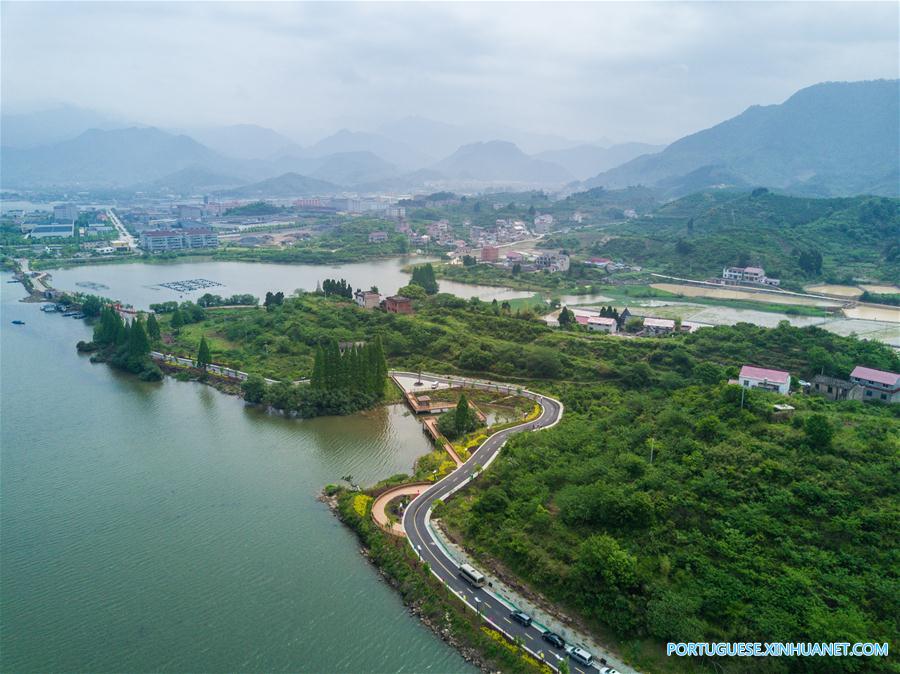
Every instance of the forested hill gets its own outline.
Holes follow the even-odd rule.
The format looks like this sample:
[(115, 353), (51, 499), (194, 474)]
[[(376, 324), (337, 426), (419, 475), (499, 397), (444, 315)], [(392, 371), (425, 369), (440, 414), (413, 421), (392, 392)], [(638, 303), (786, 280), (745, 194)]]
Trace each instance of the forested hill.
[(864, 197), (817, 199), (778, 195), (762, 188), (748, 193), (716, 191), (693, 194), (660, 207), (650, 216), (631, 221), (610, 231), (620, 237), (586, 252), (601, 253), (647, 266), (657, 271), (693, 277), (719, 276), (723, 266), (751, 264), (764, 267), (768, 275), (796, 285), (820, 280), (839, 281), (855, 277), (897, 282), (900, 278), (900, 200), (880, 197)]
[(676, 141), (660, 153), (642, 156), (587, 181), (585, 186), (614, 188), (640, 184), (661, 187), (674, 196), (717, 184), (778, 187), (796, 194), (819, 196), (840, 196), (865, 193), (899, 196), (897, 158), (900, 153), (900, 80), (879, 80), (855, 82), (826, 82), (800, 90), (780, 105), (754, 106), (734, 118)]
[[(887, 641), (897, 635), (897, 500), (896, 459), (900, 406), (852, 401), (837, 403), (798, 394), (789, 398), (727, 384), (743, 363), (779, 368), (806, 379), (819, 372), (845, 377), (857, 363), (897, 372), (900, 359), (889, 347), (811, 328), (722, 326), (662, 339), (626, 339), (575, 330), (553, 330), (530, 312), (438, 293), (415, 301), (414, 316), (362, 309), (340, 295), (302, 294), (262, 308), (213, 311), (174, 332), (167, 317), (160, 322), (166, 350), (193, 357), (202, 338), (208, 342), (212, 361), (274, 378), (295, 379), (315, 372), (316, 353), (323, 341), (382, 343), (390, 366), (531, 382), (529, 386), (561, 397), (567, 413), (554, 429), (515, 436), (487, 472), (439, 512), (483, 558), (494, 558), (536, 590), (616, 637), (618, 645), (642, 672), (824, 672), (822, 659), (767, 658), (765, 662), (691, 663), (655, 655), (666, 641)], [(256, 390), (256, 399), (281, 409), (295, 409), (298, 387), (275, 385)], [(886, 659), (831, 658), (828, 672), (891, 671)], [(777, 419), (772, 404), (787, 402), (796, 408), (792, 419)]]

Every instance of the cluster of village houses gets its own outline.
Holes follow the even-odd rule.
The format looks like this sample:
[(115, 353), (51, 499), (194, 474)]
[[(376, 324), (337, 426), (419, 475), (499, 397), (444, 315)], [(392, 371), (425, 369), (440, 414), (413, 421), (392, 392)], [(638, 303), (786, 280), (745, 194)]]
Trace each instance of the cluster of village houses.
[[(691, 332), (703, 326), (702, 324), (663, 318), (635, 316), (627, 307), (616, 318), (602, 315), (600, 311), (592, 309), (573, 308), (568, 310), (574, 315), (575, 322), (579, 325), (585, 326), (589, 331), (615, 334), (621, 331), (630, 318), (640, 318), (643, 324), (641, 330), (634, 334), (641, 336), (659, 336), (679, 332)], [(554, 327), (559, 327), (558, 312), (554, 312), (544, 318), (546, 323)]]
[[(858, 365), (846, 380), (821, 374), (814, 377), (812, 382), (799, 380), (800, 390), (805, 393), (818, 394), (835, 401), (849, 400), (874, 401), (889, 403), (900, 403), (900, 374)], [(731, 381), (746, 388), (758, 388), (788, 395), (792, 378), (788, 372), (746, 365), (741, 369), (738, 379)], [(627, 321), (634, 316), (627, 307), (616, 318), (602, 315), (596, 310), (575, 308), (570, 310), (574, 315), (576, 323), (586, 327), (588, 331), (615, 334), (622, 329)], [(671, 319), (648, 317), (643, 317), (643, 326), (637, 334), (643, 336), (658, 336), (679, 332), (691, 332), (703, 326), (689, 322), (677, 322)], [(558, 311), (543, 318), (549, 325), (558, 327)]]
[[(799, 380), (800, 390), (805, 393), (821, 395), (831, 400), (839, 401), (843, 400), (876, 401), (886, 403), (900, 403), (900, 374), (857, 365), (846, 380), (818, 374), (811, 382)], [(759, 388), (787, 395), (790, 391), (791, 377), (789, 372), (746, 365), (741, 369), (738, 379), (731, 382), (746, 388)]]

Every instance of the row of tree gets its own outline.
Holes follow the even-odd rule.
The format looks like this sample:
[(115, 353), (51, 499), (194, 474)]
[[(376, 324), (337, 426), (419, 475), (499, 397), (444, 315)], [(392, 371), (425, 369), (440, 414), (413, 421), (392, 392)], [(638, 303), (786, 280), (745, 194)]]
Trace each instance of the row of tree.
[(340, 280), (328, 279), (322, 282), (321, 287), (323, 293), (327, 296), (333, 296), (344, 297), (350, 299), (353, 297), (353, 289), (347, 282), (345, 279), (341, 278)]
[(101, 310), (99, 320), (94, 329), (93, 341), (91, 345), (80, 344), (80, 348), (87, 350), (99, 350), (101, 359), (106, 360), (117, 367), (139, 375), (144, 380), (159, 380), (163, 375), (149, 357), (151, 339), (158, 339), (160, 335), (159, 325), (152, 313), (145, 324), (140, 315), (130, 322), (125, 321), (111, 305), (104, 305)]
[(263, 305), (268, 311), (275, 307), (283, 305), (285, 296), (283, 292), (279, 291), (274, 293), (270, 291), (266, 293)]
[(418, 266), (413, 268), (410, 284), (422, 287), (428, 295), (435, 295), (438, 291), (438, 285), (433, 267), (430, 262), (424, 265)]
[(357, 391), (369, 394), (378, 399), (383, 397), (385, 381), (388, 371), (383, 347), (380, 337), (376, 337), (371, 343), (349, 345), (342, 350), (334, 339), (330, 339), (317, 347), (311, 379), (311, 385), (314, 390), (329, 391)]
[(300, 385), (285, 381), (269, 385), (260, 375), (252, 374), (242, 383), (242, 391), (247, 402), (263, 404), (302, 417), (349, 414), (370, 407), (383, 398), (387, 371), (387, 364), (380, 338), (376, 337), (372, 342), (364, 345), (354, 344), (342, 350), (335, 340), (328, 340), (317, 347), (310, 385)]

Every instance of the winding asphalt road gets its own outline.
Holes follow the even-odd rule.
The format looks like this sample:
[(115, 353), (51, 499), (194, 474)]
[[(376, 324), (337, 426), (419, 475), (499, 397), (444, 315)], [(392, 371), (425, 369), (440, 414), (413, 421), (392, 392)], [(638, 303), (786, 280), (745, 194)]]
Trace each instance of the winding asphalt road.
[[(489, 437), (481, 446), (462, 466), (413, 500), (403, 514), (403, 525), (410, 543), (420, 558), (429, 564), (430, 570), (453, 592), (494, 627), (520, 643), (534, 655), (556, 669), (567, 656), (566, 651), (555, 649), (541, 638), (545, 630), (535, 623), (527, 627), (511, 620), (509, 614), (515, 608), (488, 587), (474, 588), (458, 576), (458, 564), (442, 546), (432, 532), (430, 525), (431, 511), (436, 501), (445, 499), (468, 484), (475, 477), (476, 465), (486, 469), (496, 457), (508, 438), (515, 433), (549, 428), (559, 422), (563, 413), (563, 405), (558, 400), (512, 386), (467, 379), (422, 374), (422, 382), (465, 382), (466, 386), (498, 391), (513, 392), (532, 399), (543, 407), (540, 416), (535, 420), (500, 431)], [(568, 670), (585, 674), (598, 671), (597, 664), (590, 669), (568, 658)], [(416, 376), (415, 373), (391, 372), (397, 374)]]

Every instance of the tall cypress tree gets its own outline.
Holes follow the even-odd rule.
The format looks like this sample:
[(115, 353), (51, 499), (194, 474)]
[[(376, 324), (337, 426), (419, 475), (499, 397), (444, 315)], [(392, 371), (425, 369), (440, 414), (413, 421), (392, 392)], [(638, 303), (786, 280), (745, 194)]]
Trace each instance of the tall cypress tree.
[(471, 413), (465, 393), (462, 393), (459, 399), (455, 412), (455, 425), (458, 436), (467, 433), (470, 426), (470, 417)]
[(146, 329), (149, 338), (154, 341), (159, 340), (161, 336), (161, 332), (155, 314), (152, 313), (148, 316)]
[(325, 388), (325, 358), (324, 351), (320, 343), (316, 349), (312, 374), (311, 377), (310, 384), (313, 389), (322, 390)]
[(199, 346), (197, 358), (197, 366), (204, 371), (211, 361), (211, 353), (207, 342), (205, 336), (201, 336), (201, 340)]
[(326, 345), (326, 390), (338, 390), (342, 384), (341, 361), (339, 348), (336, 340), (330, 339)]

